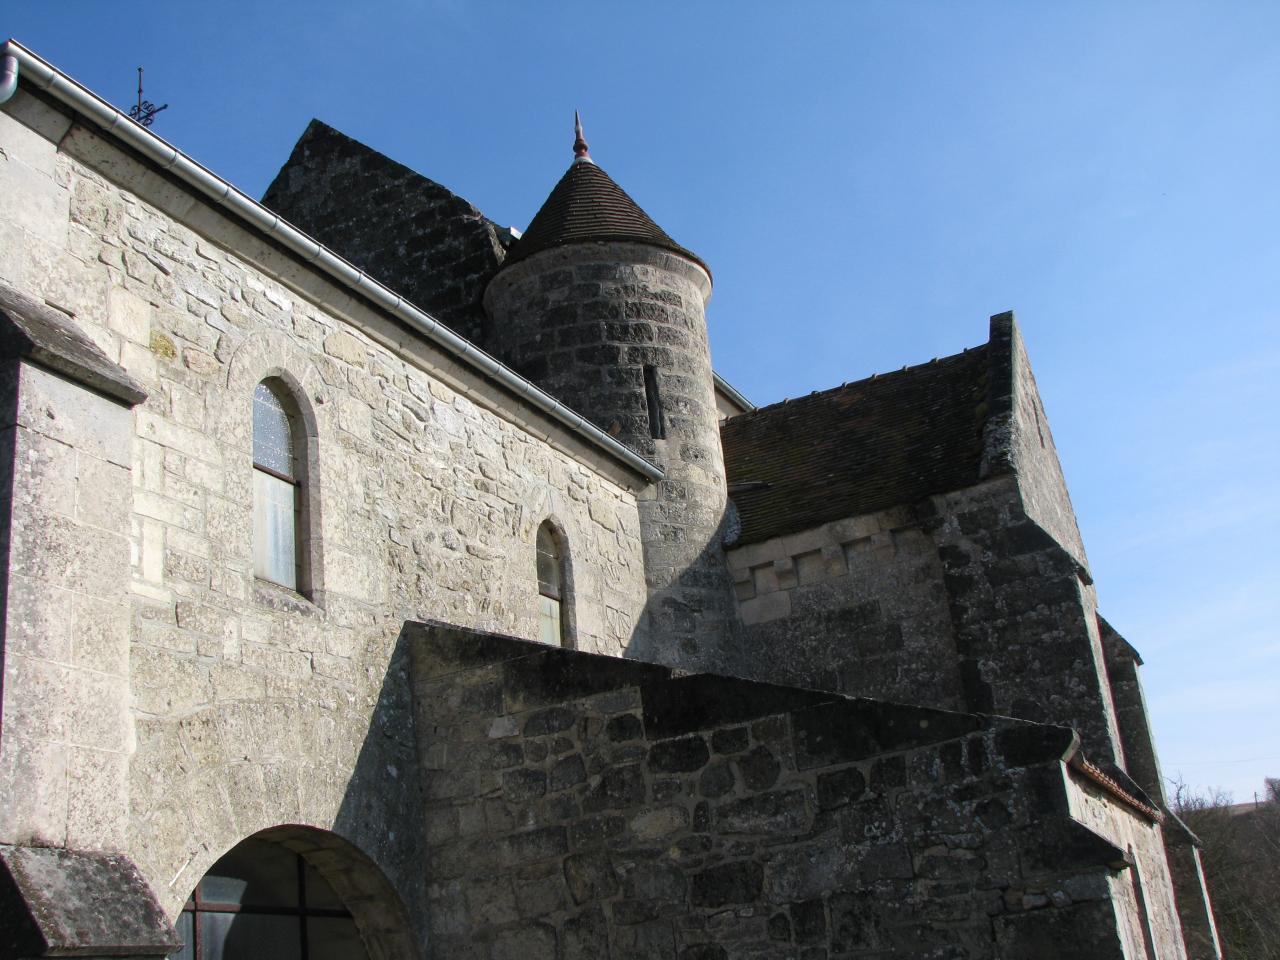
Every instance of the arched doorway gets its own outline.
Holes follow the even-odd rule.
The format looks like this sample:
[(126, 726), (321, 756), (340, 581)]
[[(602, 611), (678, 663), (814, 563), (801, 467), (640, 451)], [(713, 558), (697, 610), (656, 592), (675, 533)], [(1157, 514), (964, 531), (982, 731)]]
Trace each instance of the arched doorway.
[(309, 828), (280, 827), (258, 833), (240, 842), (216, 861), (197, 884), (177, 920), (177, 930), (185, 946), (172, 956), (181, 960), (379, 960), (415, 956), (397, 896), (373, 863), (339, 837)]

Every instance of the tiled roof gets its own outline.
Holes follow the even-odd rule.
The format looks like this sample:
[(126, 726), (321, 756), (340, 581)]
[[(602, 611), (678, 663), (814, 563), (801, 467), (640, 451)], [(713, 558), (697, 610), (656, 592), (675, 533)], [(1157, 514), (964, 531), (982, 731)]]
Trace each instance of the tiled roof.
[(647, 244), (670, 250), (692, 260), (707, 269), (700, 258), (671, 239), (607, 173), (590, 160), (582, 159), (572, 164), (548, 197), (521, 238), (511, 248), (503, 266), (517, 262), (537, 252), (565, 244), (599, 241), (623, 241)]
[[(989, 348), (985, 345), (954, 356), (773, 405), (727, 419), (721, 428), (729, 491), (743, 523), (738, 543), (757, 542), (847, 517), (870, 513), (977, 483), (983, 448), (983, 428), (988, 412)], [(752, 485), (735, 492), (734, 485)]]

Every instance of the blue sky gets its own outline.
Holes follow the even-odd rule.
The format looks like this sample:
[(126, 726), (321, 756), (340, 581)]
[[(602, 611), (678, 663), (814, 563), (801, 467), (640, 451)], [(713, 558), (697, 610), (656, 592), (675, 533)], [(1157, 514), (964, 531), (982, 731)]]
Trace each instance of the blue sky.
[(709, 315), (716, 368), (759, 404), (956, 352), (986, 340), (988, 315), (1013, 308), (1023, 328), (1085, 539), (1104, 615), (1144, 654), (1146, 689), (1167, 774), (1249, 798), (1267, 775), (1280, 775), (1280, 488), (1280, 188), (1280, 5), (1272, 3), (770, 3), (296, 2), (195, 4), (11, 0), (0, 15), (0, 32), (17, 38), (104, 97), (127, 108), (143, 64), (149, 99), (170, 104), (153, 129), (253, 196), (260, 196), (310, 118), (317, 117), (457, 191), (499, 222), (524, 227), (570, 160), (572, 109), (581, 109), (594, 158), (675, 238), (708, 260), (717, 281)]

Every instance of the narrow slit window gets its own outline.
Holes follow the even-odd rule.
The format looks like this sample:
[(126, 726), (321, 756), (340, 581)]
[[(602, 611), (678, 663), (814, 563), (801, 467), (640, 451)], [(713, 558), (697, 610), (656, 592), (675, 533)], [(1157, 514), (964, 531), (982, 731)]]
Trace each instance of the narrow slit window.
[(646, 397), (651, 436), (656, 439), (665, 439), (665, 433), (657, 370), (654, 365), (644, 365), (644, 377)]
[(549, 524), (545, 523), (538, 530), (536, 545), (536, 554), (539, 597), (539, 637), (542, 642), (553, 645), (568, 646), (564, 614), (564, 562), (556, 537)]
[(294, 590), (298, 590), (300, 558), (298, 534), (300, 523), (302, 486), (298, 466), (296, 417), (291, 400), (282, 383), (268, 379), (256, 387), (253, 406), (253, 460), (254, 566), (255, 576)]

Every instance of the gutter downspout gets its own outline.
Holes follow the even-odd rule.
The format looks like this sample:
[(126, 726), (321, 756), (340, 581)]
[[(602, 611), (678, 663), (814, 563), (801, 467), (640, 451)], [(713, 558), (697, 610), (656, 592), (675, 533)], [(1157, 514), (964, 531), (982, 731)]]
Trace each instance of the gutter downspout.
[(27, 80), (138, 151), (161, 168), (278, 242), (301, 258), (387, 312), (471, 368), (477, 370), (625, 464), (653, 483), (666, 476), (663, 471), (545, 392), (380, 283), (164, 141), (12, 39), (0, 47), (4, 65), (4, 81), (12, 87), (6, 97), (0, 87), (0, 104), (16, 89), (19, 63)]
[(16, 92), (18, 84), (19, 62), (15, 55), (9, 52), (9, 43), (4, 46), (4, 55), (3, 60), (0, 64), (0, 104), (7, 102)]

